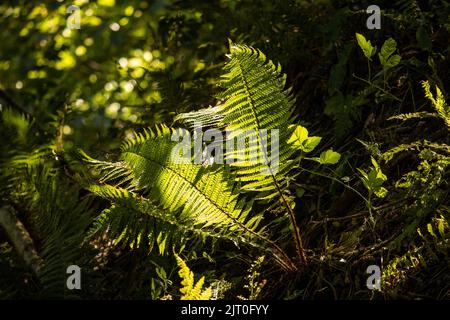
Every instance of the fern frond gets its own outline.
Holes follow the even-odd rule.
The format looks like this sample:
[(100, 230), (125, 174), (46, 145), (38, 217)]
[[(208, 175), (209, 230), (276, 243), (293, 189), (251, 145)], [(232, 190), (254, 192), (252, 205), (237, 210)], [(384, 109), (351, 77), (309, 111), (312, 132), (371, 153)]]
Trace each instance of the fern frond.
[[(292, 116), (294, 99), (284, 87), (286, 76), (280, 73), (281, 65), (276, 66), (272, 61), (268, 60), (261, 51), (246, 46), (231, 44), (229, 60), (225, 67), (227, 73), (223, 77), (221, 84), (225, 91), (219, 96), (225, 102), (219, 106), (219, 113), (223, 115), (222, 123), (229, 134), (227, 139), (231, 139), (243, 133), (249, 140), (257, 142), (253, 146), (246, 144), (245, 154), (253, 154), (253, 158), (246, 162), (239, 161), (232, 164), (239, 180), (243, 185), (243, 189), (264, 192), (264, 196), (270, 198), (276, 195), (276, 189), (282, 189), (286, 186), (284, 176), (293, 166), (292, 157), (296, 151), (286, 143), (294, 130), (288, 125), (292, 124)], [(226, 158), (239, 158), (239, 149), (238, 152), (229, 152), (225, 153)], [(278, 156), (279, 168), (274, 168), (273, 157)], [(275, 136), (271, 130), (278, 130), (278, 141), (274, 141)], [(267, 132), (267, 140), (262, 138)]]
[(428, 118), (437, 117), (437, 114), (428, 112), (416, 112), (414, 113), (409, 113), (396, 115), (389, 118), (386, 120), (400, 120), (404, 121), (412, 119), (417, 119)]
[[(276, 191), (285, 189), (286, 185), (285, 175), (292, 169), (294, 162), (292, 158), (296, 151), (286, 143), (295, 129), (289, 126), (293, 123), (292, 118), (294, 99), (290, 93), (290, 89), (285, 89), (286, 75), (281, 73), (281, 67), (268, 60), (262, 52), (251, 47), (242, 45), (230, 44), (229, 60), (225, 67), (226, 74), (222, 76), (221, 86), (225, 90), (217, 96), (221, 101), (217, 106), (185, 114), (178, 115), (176, 119), (183, 121), (189, 125), (197, 123), (201, 125), (215, 125), (220, 128), (224, 128), (227, 134), (227, 145), (234, 146), (225, 153), (226, 162), (231, 165), (238, 181), (242, 183), (241, 188), (248, 191), (261, 191), (260, 198), (270, 199), (277, 195)], [(245, 150), (237, 150), (234, 138), (245, 138)], [(277, 130), (276, 134), (271, 130)]]
[(146, 241), (151, 250), (156, 243), (161, 254), (165, 254), (170, 246), (181, 248), (188, 241), (195, 242), (199, 239), (203, 244), (208, 238), (214, 242), (228, 240), (237, 245), (241, 244), (256, 248), (273, 253), (270, 242), (269, 246), (258, 243), (255, 238), (260, 234), (255, 232), (253, 236), (246, 236), (241, 229), (231, 230), (224, 228), (205, 228), (203, 224), (197, 224), (188, 217), (181, 217), (179, 212), (170, 212), (158, 206), (152, 201), (140, 195), (122, 188), (105, 184), (101, 185), (95, 184), (86, 185), (87, 189), (112, 203), (111, 208), (104, 210), (96, 220), (93, 227), (89, 233), (89, 238), (98, 233), (107, 232), (118, 243), (135, 247)]
[(177, 255), (175, 255), (177, 262), (178, 267), (180, 268), (179, 275), (182, 279), (180, 291), (183, 295), (182, 294), (181, 300), (207, 300), (211, 299), (212, 291), (211, 286), (204, 290), (203, 288), (205, 277), (203, 277), (195, 284), (194, 274), (189, 268), (185, 262)]
[[(241, 243), (269, 250), (284, 267), (292, 270), (289, 259), (277, 245), (265, 237), (263, 229), (258, 227), (262, 214), (249, 215), (252, 203), (237, 198), (239, 194), (232, 179), (222, 167), (205, 167), (189, 162), (181, 164), (173, 151), (178, 142), (172, 141), (171, 137), (175, 130), (162, 125), (154, 130), (147, 130), (142, 133), (136, 133), (135, 138), (125, 141), (122, 147), (121, 162), (111, 164), (107, 162), (95, 161), (85, 156), (87, 163), (91, 163), (101, 172), (105, 172), (109, 179), (103, 179), (103, 182), (111, 182), (107, 169), (120, 167), (123, 174), (118, 181), (123, 181), (126, 176), (127, 182), (124, 186), (103, 184), (88, 184), (87, 189), (110, 201), (117, 206), (133, 210), (139, 213), (149, 215), (158, 221), (174, 227), (163, 233), (170, 236), (174, 233), (199, 236), (203, 239), (209, 237), (213, 239), (220, 238), (230, 240), (237, 244)], [(130, 228), (126, 224), (116, 230), (118, 237), (125, 231), (127, 242), (134, 237), (128, 237)], [(149, 237), (155, 236), (155, 230), (147, 230)], [(135, 216), (128, 221), (136, 221)], [(144, 236), (143, 232), (138, 232), (140, 236)], [(97, 221), (101, 224), (102, 220)]]
[(432, 95), (430, 85), (428, 81), (425, 81), (421, 83), (425, 92), (425, 96), (432, 102), (433, 106), (437, 113), (439, 117), (443, 119), (448, 129), (450, 130), (450, 106), (447, 105), (444, 97), (442, 93), (442, 92), (438, 86), (436, 86), (436, 95)]
[[(221, 84), (224, 90), (219, 97), (225, 102), (220, 107), (219, 113), (224, 116), (222, 122), (227, 132), (227, 139), (231, 139), (234, 146), (234, 137), (244, 134), (247, 138), (256, 143), (246, 142), (244, 155), (250, 155), (248, 161), (243, 162), (238, 157), (238, 162), (234, 163), (233, 169), (244, 190), (261, 192), (261, 199), (280, 198), (288, 213), (299, 257), (306, 264), (306, 259), (299, 230), (291, 204), (284, 193), (288, 185), (287, 175), (294, 166), (294, 155), (297, 150), (289, 145), (288, 141), (296, 128), (292, 124), (292, 115), (294, 107), (294, 98), (290, 93), (290, 89), (285, 89), (286, 75), (281, 73), (281, 66), (275, 64), (260, 51), (251, 47), (230, 43), (229, 61), (225, 66), (226, 73), (223, 77)], [(226, 152), (225, 157), (235, 159), (241, 150)]]
[(417, 141), (410, 143), (406, 144), (402, 144), (388, 150), (381, 155), (381, 159), (387, 162), (393, 159), (395, 155), (401, 152), (410, 151), (419, 151), (427, 148), (433, 150), (446, 154), (447, 156), (450, 155), (450, 147), (445, 144), (434, 143), (426, 140), (421, 141)]
[(27, 199), (27, 211), (31, 213), (28, 218), (33, 227), (33, 231), (37, 234), (42, 243), (42, 247), (39, 253), (43, 260), (43, 265), (38, 274), (39, 280), (42, 287), (41, 296), (46, 297), (58, 298), (63, 297), (67, 298), (77, 296), (66, 288), (66, 268), (71, 265), (83, 265), (93, 257), (85, 256), (86, 251), (82, 249), (84, 234), (91, 222), (90, 199), (86, 198), (80, 201), (78, 187), (61, 178), (58, 173), (45, 166), (31, 166), (27, 168), (28, 175), (21, 183), (26, 186), (29, 199)]
[[(30, 116), (17, 111), (11, 108), (6, 107), (0, 110), (1, 114), (2, 125), (6, 129), (13, 129), (14, 139), (17, 142), (22, 145), (27, 143), (27, 137), (28, 133), (34, 122), (30, 117)], [(10, 136), (11, 132), (4, 132)]]
[(195, 126), (210, 127), (217, 127), (223, 119), (223, 116), (219, 113), (220, 105), (219, 106), (211, 107), (198, 110), (187, 113), (181, 113), (175, 117), (174, 122), (180, 122), (185, 123), (191, 128)]
[(118, 186), (123, 186), (128, 189), (132, 188), (129, 183), (132, 179), (132, 173), (131, 169), (127, 167), (126, 163), (122, 161), (118, 162), (111, 162), (98, 160), (93, 158), (88, 155), (82, 150), (77, 150), (71, 154), (71, 163), (74, 160), (80, 161), (89, 165), (90, 168), (97, 170), (98, 181), (100, 184), (107, 183)]
[(184, 244), (186, 238), (193, 235), (203, 240), (209, 237), (221, 237), (220, 233), (209, 233), (201, 227), (195, 227), (192, 222), (188, 219), (183, 220), (177, 215), (168, 212), (155, 205), (152, 201), (127, 190), (121, 188), (108, 185), (102, 185), (92, 184), (86, 187), (90, 191), (112, 202), (112, 207), (106, 210), (97, 218), (94, 229), (89, 233), (92, 235), (96, 232), (107, 232), (118, 242), (133, 246), (139, 246), (141, 241), (147, 241), (151, 249), (155, 243), (158, 245), (160, 253), (164, 254), (169, 244), (174, 243), (180, 246)]
[(130, 183), (140, 188), (153, 199), (158, 199), (163, 207), (172, 212), (181, 211), (181, 217), (188, 217), (205, 226), (233, 226), (233, 228), (240, 226), (250, 230), (255, 230), (262, 216), (248, 217), (252, 204), (237, 199), (238, 193), (233, 188), (232, 182), (221, 168), (204, 167), (193, 163), (181, 163), (172, 152), (177, 143), (171, 140), (173, 130), (161, 125), (157, 132), (149, 131), (133, 140), (129, 140), (123, 144), (121, 158), (133, 172), (133, 179)]
[(224, 68), (226, 74), (222, 76), (221, 85), (224, 91), (217, 96), (221, 101), (216, 110), (208, 109), (186, 116), (180, 116), (180, 118), (201, 119), (217, 113), (223, 117), (217, 125), (226, 130), (226, 146), (225, 159), (232, 169), (243, 190), (257, 192), (257, 197), (262, 200), (268, 200), (278, 197), (288, 211), (299, 255), (304, 262), (306, 261), (297, 224), (289, 199), (286, 195), (288, 184), (287, 176), (296, 163), (295, 155), (298, 150), (292, 146), (288, 142), (294, 131), (292, 115), (294, 108), (294, 98), (290, 93), (290, 89), (285, 89), (286, 75), (281, 73), (281, 66), (275, 64), (260, 51), (248, 46), (230, 43), (230, 50), (229, 59)]

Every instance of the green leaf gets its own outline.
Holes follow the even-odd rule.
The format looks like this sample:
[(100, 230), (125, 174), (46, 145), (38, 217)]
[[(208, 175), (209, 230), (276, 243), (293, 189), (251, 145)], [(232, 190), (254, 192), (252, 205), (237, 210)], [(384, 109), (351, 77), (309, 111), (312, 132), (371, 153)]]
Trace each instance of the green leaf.
[(308, 137), (308, 139), (303, 143), (302, 150), (303, 151), (307, 153), (313, 151), (320, 142), (322, 138), (317, 136), (311, 136), (313, 137)]
[(394, 55), (389, 58), (385, 67), (388, 69), (394, 67), (399, 64), (401, 60), (401, 56), (397, 55)]
[(356, 37), (358, 44), (362, 50), (367, 59), (371, 60), (371, 58), (376, 52), (376, 47), (372, 46), (370, 40), (366, 40), (366, 39), (362, 34), (356, 33)]
[(391, 38), (388, 38), (384, 43), (381, 49), (381, 52), (378, 54), (380, 62), (383, 65), (383, 69), (387, 70), (399, 64), (402, 58), (398, 55), (392, 55), (395, 53), (397, 44), (395, 40)]
[(325, 151), (320, 154), (319, 162), (322, 164), (334, 164), (338, 163), (341, 157), (341, 155), (337, 152), (336, 152), (331, 149), (326, 151)]
[(367, 173), (362, 170), (357, 168), (361, 175), (361, 179), (364, 185), (369, 191), (369, 192), (374, 193), (378, 197), (382, 198), (387, 195), (387, 191), (382, 185), (387, 179), (386, 175), (382, 172), (380, 167), (376, 160), (371, 156), (371, 163), (372, 161), (373, 168)]
[(444, 237), (445, 235), (445, 226), (444, 219), (441, 215), (441, 219), (438, 219), (438, 229), (441, 236)]
[(376, 196), (380, 198), (384, 198), (387, 194), (387, 189), (383, 187), (381, 187), (374, 192)]
[(296, 125), (295, 127), (296, 127), (293, 133), (289, 139), (287, 143), (291, 144), (300, 150), (305, 151), (303, 152), (308, 153), (314, 150), (320, 142), (322, 137), (314, 136), (309, 137), (309, 134), (307, 129), (300, 125)]
[(289, 127), (295, 127), (295, 129), (288, 141), (289, 144), (294, 144), (292, 145), (298, 146), (302, 145), (305, 140), (307, 139), (309, 134), (307, 129), (304, 127), (300, 125), (293, 125)]
[(437, 238), (436, 234), (435, 234), (432, 226), (429, 222), (427, 225), (427, 229), (430, 234), (435, 238)]
[(378, 54), (380, 59), (380, 62), (384, 65), (387, 60), (396, 50), (396, 42), (394, 39), (390, 38), (386, 40), (382, 46), (380, 53)]

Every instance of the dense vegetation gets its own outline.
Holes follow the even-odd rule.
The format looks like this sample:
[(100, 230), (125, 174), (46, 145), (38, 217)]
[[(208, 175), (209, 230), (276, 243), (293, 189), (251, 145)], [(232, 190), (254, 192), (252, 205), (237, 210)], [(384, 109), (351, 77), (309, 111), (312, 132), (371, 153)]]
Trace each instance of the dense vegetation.
[[(0, 2), (0, 271), (0, 298), (199, 299), (383, 299), (450, 298), (450, 106), (447, 92), (450, 82), (450, 4), (446, 1), (378, 1), (382, 11), (381, 30), (366, 28), (368, 1), (237, 1), (142, 1), (86, 0), (33, 2), (8, 0)], [(219, 153), (208, 148), (209, 141), (199, 146), (192, 142), (180, 154), (187, 161), (179, 163), (172, 156), (180, 141), (198, 136), (197, 124), (220, 133), (249, 132), (242, 151)], [(369, 290), (366, 285), (368, 265), (381, 267), (381, 289)], [(66, 284), (68, 266), (81, 267), (81, 290), (70, 290)], [(69, 5), (80, 7), (80, 30), (67, 27)], [(274, 147), (280, 156), (278, 166), (273, 170)], [(266, 143), (267, 150), (257, 148), (250, 142)], [(217, 147), (229, 142), (211, 137)], [(252, 154), (262, 161), (256, 163), (245, 157)], [(229, 159), (247, 159), (234, 165)]]

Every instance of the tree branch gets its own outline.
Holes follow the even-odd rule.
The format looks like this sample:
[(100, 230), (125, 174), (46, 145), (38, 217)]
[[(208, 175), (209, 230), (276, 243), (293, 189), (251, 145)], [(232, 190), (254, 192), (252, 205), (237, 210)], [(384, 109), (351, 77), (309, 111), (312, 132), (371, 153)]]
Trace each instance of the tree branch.
[(0, 208), (0, 226), (5, 230), (8, 237), (20, 256), (22, 257), (25, 262), (32, 270), (37, 275), (42, 266), (43, 260), (39, 256), (36, 251), (31, 237), (25, 227), (20, 221), (17, 217), (14, 209), (10, 206), (4, 206)]

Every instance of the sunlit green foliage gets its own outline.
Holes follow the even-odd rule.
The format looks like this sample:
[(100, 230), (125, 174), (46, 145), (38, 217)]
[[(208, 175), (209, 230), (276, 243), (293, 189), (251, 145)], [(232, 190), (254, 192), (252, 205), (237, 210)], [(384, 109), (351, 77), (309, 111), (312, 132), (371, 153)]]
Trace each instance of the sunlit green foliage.
[[(363, 299), (446, 299), (450, 297), (449, 229), (450, 213), (449, 68), (450, 8), (445, 1), (378, 1), (382, 11), (382, 29), (367, 30), (365, 10), (370, 3), (353, 1), (320, 1), (154, 0), (127, 1), (105, 0), (42, 1), (4, 0), (0, 4), (0, 209), (10, 208), (28, 232), (42, 267), (29, 266), (0, 226), (0, 298), (32, 298), (167, 299), (180, 297), (180, 266), (183, 272), (183, 296), (192, 298)], [(234, 131), (249, 129), (280, 129), (281, 170), (271, 176), (255, 174), (262, 165), (173, 164), (168, 157), (173, 130), (191, 130), (196, 119), (207, 128)], [(68, 264), (79, 264), (83, 269), (82, 291), (68, 291), (65, 283)], [(365, 285), (367, 265), (380, 265), (383, 276), (381, 291), (369, 291)], [(80, 8), (80, 29), (69, 29), (68, 22), (75, 17), (67, 11), (72, 4)], [(185, 259), (201, 281), (196, 282), (189, 268), (174, 255)]]

